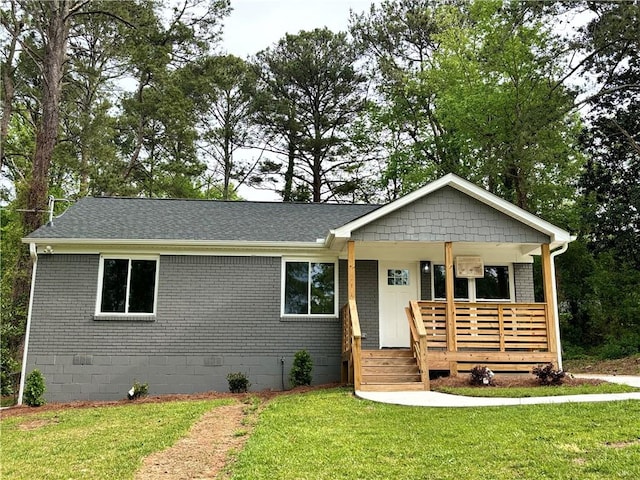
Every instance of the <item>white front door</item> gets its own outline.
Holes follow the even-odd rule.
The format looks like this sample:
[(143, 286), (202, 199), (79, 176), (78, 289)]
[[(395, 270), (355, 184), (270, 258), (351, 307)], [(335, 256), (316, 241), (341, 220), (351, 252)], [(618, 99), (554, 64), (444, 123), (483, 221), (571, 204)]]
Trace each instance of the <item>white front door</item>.
[(404, 309), (409, 305), (409, 301), (418, 299), (418, 262), (380, 262), (379, 264), (379, 301), (380, 343), (381, 347), (400, 347), (405, 348), (410, 346), (408, 321)]

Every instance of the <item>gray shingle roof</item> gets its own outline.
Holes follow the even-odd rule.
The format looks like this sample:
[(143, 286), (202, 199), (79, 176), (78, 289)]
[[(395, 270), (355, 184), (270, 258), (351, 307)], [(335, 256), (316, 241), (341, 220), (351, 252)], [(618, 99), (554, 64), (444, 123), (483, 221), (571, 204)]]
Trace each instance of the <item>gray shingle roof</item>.
[(317, 239), (326, 237), (330, 230), (339, 227), (376, 209), (378, 205), (348, 204), (316, 204), (261, 202), (239, 202), (130, 198), (95, 198), (87, 197), (80, 200), (69, 208), (61, 217), (54, 220), (52, 225), (45, 225), (29, 235), (27, 239), (46, 238), (50, 239), (175, 240), (279, 242), (313, 242)]

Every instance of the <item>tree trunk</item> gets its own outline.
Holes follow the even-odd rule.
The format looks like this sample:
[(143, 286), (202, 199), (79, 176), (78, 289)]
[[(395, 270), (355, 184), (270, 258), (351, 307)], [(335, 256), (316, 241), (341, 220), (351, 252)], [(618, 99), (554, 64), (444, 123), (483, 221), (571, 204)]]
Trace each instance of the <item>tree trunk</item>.
[(289, 116), (288, 147), (288, 160), (287, 169), (284, 177), (285, 183), (283, 191), (283, 202), (291, 202), (293, 198), (293, 182), (296, 153), (295, 117), (295, 115), (292, 111)]
[(12, 114), (13, 100), (15, 91), (14, 86), (13, 76), (15, 69), (13, 66), (13, 60), (15, 56), (18, 36), (20, 35), (23, 26), (22, 22), (15, 21), (15, 4), (11, 4), (14, 21), (13, 26), (3, 20), (3, 24), (10, 33), (11, 41), (8, 51), (6, 60), (2, 66), (2, 99), (3, 103), (2, 112), (2, 118), (0, 126), (0, 170), (1, 172), (4, 160), (4, 150), (8, 133), (8, 129)]
[(223, 161), (224, 173), (223, 194), (222, 199), (226, 201), (230, 199), (230, 193), (231, 176), (233, 164), (232, 152), (233, 130), (231, 124), (231, 114), (229, 110), (230, 101), (227, 94), (226, 104), (227, 108), (225, 113), (223, 129), (224, 133), (223, 148), (223, 154), (224, 158)]
[(32, 169), (32, 176), (27, 195), (27, 211), (24, 216), (25, 233), (30, 233), (41, 226), (42, 214), (46, 208), (48, 188), (48, 179), (52, 156), (57, 140), (59, 125), (59, 111), (62, 87), (63, 67), (67, 44), (69, 29), (69, 2), (62, 0), (58, 0), (45, 4), (49, 15), (48, 24), (44, 26), (43, 36), (45, 40), (42, 73), (43, 88), (42, 95), (42, 117), (37, 127), (35, 153)]

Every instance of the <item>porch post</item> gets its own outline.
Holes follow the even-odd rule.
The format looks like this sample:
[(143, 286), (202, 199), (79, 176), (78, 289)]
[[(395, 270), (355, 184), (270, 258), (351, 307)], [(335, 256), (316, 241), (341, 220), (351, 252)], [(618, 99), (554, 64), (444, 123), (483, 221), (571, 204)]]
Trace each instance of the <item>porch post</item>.
[(554, 353), (558, 352), (557, 343), (554, 312), (556, 308), (555, 304), (556, 300), (554, 295), (553, 284), (555, 281), (552, 274), (550, 251), (550, 245), (545, 243), (541, 245), (541, 260), (543, 281), (544, 297), (546, 305), (547, 335), (549, 352)]
[[(445, 282), (446, 304), (446, 320), (447, 352), (456, 352), (455, 312), (454, 295), (454, 276), (453, 259), (452, 242), (445, 242)], [(449, 360), (451, 375), (457, 375), (457, 362), (453, 359)]]
[(347, 258), (348, 266), (347, 276), (348, 280), (348, 300), (355, 300), (356, 296), (356, 281), (355, 277), (356, 273), (355, 264), (355, 243), (353, 240), (349, 240), (347, 244), (348, 246), (348, 260)]

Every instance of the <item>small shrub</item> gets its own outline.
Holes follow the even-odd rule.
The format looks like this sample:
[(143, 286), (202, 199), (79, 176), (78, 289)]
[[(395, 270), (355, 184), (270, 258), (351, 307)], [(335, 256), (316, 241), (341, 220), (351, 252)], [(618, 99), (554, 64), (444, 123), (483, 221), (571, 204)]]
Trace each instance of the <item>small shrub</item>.
[(554, 364), (550, 363), (546, 365), (539, 365), (533, 369), (533, 374), (537, 376), (538, 380), (541, 385), (562, 385), (566, 374), (561, 370), (555, 370), (553, 365)]
[(130, 400), (134, 400), (146, 396), (148, 393), (148, 384), (146, 383), (142, 384), (136, 381), (128, 392), (127, 397)]
[(470, 372), (470, 382), (472, 385), (483, 386), (490, 386), (494, 385), (494, 380), (495, 375), (488, 367), (484, 366), (476, 365)]
[(242, 393), (247, 392), (251, 384), (245, 374), (241, 372), (234, 373), (229, 373), (227, 377), (230, 393)]
[(28, 406), (37, 407), (45, 404), (44, 394), (46, 390), (45, 379), (41, 372), (36, 368), (27, 375), (25, 385), (23, 397), (24, 401)]
[(292, 387), (310, 385), (312, 381), (312, 373), (313, 363), (310, 354), (305, 350), (296, 351), (294, 358), (292, 367), (290, 373), (290, 382)]

